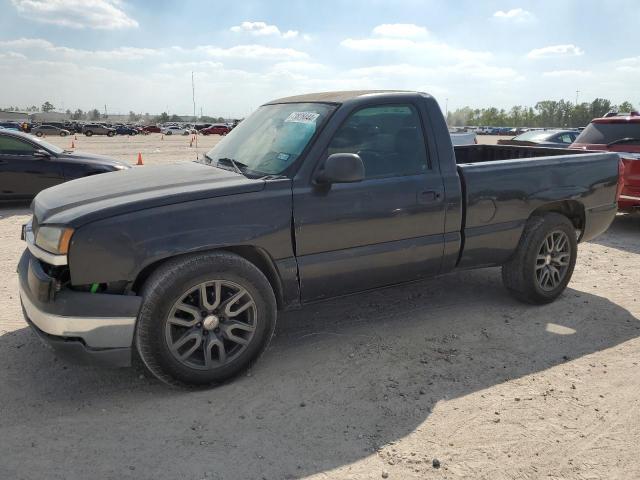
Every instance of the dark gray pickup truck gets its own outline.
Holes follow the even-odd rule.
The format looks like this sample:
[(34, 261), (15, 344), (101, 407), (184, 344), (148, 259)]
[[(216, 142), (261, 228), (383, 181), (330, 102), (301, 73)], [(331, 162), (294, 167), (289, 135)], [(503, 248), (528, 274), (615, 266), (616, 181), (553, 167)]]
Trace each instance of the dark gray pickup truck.
[(33, 201), (33, 220), (22, 231), (28, 247), (19, 262), (20, 296), (27, 321), (60, 355), (81, 362), (128, 366), (136, 350), (147, 369), (162, 380), (177, 385), (212, 385), (230, 378), (247, 368), (264, 351), (274, 331), (277, 311), (324, 299), (469, 268), (501, 266), (505, 288), (518, 299), (535, 304), (550, 302), (563, 292), (573, 273), (578, 242), (591, 239), (606, 230), (616, 214), (620, 164), (617, 154), (515, 146), (468, 145), (453, 148), (441, 111), (433, 97), (422, 93), (365, 91), (324, 93), (279, 99), (262, 106), (228, 135), (200, 161), (160, 167), (146, 167), (74, 181), (42, 191)]

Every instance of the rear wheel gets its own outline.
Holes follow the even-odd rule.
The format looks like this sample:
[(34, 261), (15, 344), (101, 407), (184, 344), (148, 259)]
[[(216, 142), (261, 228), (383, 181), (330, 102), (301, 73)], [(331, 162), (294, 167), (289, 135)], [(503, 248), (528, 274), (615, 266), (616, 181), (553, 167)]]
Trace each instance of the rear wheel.
[(43, 136), (43, 133), (39, 131), (37, 133), (36, 131), (36, 136), (41, 137)]
[(115, 136), (115, 132), (111, 131), (109, 131), (108, 133), (107, 131), (107, 136), (110, 137), (111, 137)]
[(89, 137), (91, 137), (93, 134), (94, 133), (90, 130), (89, 130), (85, 132), (85, 135)]
[(511, 294), (518, 299), (527, 303), (540, 304), (548, 303), (556, 299), (565, 289), (571, 278), (575, 266), (577, 254), (577, 242), (575, 228), (568, 218), (556, 213), (549, 213), (539, 216), (534, 216), (527, 222), (518, 247), (512, 259), (502, 267), (502, 274), (503, 282)]
[(239, 374), (256, 361), (268, 344), (274, 331), (276, 319), (276, 302), (271, 286), (261, 271), (240, 256), (224, 252), (209, 254), (195, 255), (172, 260), (159, 268), (146, 282), (142, 294), (144, 299), (138, 320), (135, 338), (137, 350), (144, 364), (154, 376), (169, 384), (183, 386), (205, 386), (219, 384)]

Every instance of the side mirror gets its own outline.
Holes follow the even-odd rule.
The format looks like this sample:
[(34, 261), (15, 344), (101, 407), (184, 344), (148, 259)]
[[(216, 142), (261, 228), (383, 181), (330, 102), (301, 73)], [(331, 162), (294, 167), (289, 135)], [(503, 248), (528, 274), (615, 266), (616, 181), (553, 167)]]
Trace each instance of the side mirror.
[(329, 156), (326, 160), (315, 180), (319, 183), (325, 184), (338, 183), (348, 183), (359, 182), (363, 180), (365, 176), (365, 170), (363, 162), (359, 155), (348, 153), (337, 153)]
[(38, 149), (33, 153), (34, 157), (45, 158), (50, 158), (50, 156), (51, 156), (49, 152), (43, 149)]

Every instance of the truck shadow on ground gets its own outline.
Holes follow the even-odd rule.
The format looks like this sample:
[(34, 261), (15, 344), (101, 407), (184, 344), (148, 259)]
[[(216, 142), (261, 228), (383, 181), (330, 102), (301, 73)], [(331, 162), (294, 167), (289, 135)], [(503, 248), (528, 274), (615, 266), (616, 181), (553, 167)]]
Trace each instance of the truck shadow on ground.
[(607, 231), (591, 242), (604, 246), (636, 254), (640, 254), (640, 215), (636, 214), (618, 214), (613, 222)]
[(542, 307), (525, 306), (510, 299), (501, 286), (499, 271), (491, 270), (458, 273), (417, 283), (344, 298), (283, 314), (271, 348), (249, 374), (217, 389), (187, 392), (169, 389), (134, 370), (105, 370), (62, 365), (26, 328), (0, 336), (0, 353), (3, 359), (0, 396), (2, 445), (0, 449), (6, 475), (18, 476), (28, 464), (31, 478), (182, 478), (186, 479), (299, 478), (353, 463), (375, 453), (375, 449), (412, 434), (416, 428), (432, 428), (428, 417), (439, 401), (454, 399), (621, 344), (640, 335), (640, 322), (631, 313), (604, 298), (570, 289), (555, 303)]

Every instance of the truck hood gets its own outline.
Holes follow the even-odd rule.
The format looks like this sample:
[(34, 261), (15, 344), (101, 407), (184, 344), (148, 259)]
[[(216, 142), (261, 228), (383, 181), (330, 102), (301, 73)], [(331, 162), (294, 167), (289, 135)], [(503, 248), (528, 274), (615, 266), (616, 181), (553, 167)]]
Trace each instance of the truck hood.
[(89, 222), (138, 210), (208, 198), (259, 191), (264, 188), (264, 180), (250, 179), (238, 173), (194, 162), (155, 167), (138, 167), (127, 170), (101, 174), (67, 182), (45, 190), (36, 196), (32, 205), (34, 214), (38, 223), (61, 224), (76, 228)]

